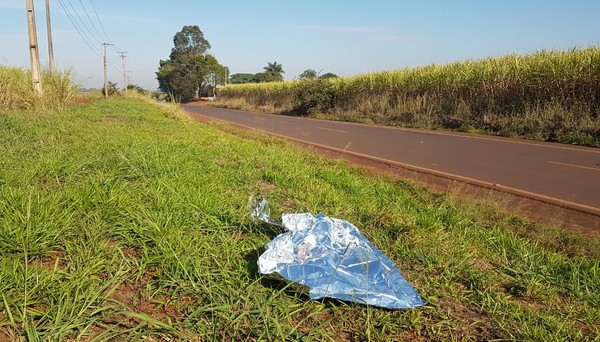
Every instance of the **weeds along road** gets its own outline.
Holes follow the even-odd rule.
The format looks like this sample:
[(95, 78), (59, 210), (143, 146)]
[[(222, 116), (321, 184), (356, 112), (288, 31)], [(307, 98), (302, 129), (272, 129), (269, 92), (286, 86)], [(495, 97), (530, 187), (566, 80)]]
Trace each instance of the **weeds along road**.
[(240, 111), (193, 105), (182, 105), (193, 116), (202, 115), (282, 136), (351, 153), (357, 156), (361, 155), (422, 172), (435, 174), (477, 185), (481, 185), (556, 204), (562, 205), (600, 216), (600, 149), (525, 140), (437, 131), (416, 130), (320, 120)]

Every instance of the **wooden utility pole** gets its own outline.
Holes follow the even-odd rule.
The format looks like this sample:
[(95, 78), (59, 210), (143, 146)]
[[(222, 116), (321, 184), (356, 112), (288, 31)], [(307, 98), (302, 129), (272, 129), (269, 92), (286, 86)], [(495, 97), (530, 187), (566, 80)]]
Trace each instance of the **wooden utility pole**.
[(28, 27), (29, 44), (30, 56), (32, 79), (34, 88), (37, 94), (41, 95), (42, 93), (41, 74), (38, 45), (36, 27), (35, 20), (34, 5), (33, 0), (26, 0)]
[(125, 51), (120, 51), (122, 52), (117, 52), (119, 53), (122, 60), (123, 77), (124, 83), (124, 88), (125, 96), (127, 93), (127, 87), (128, 85), (126, 72), (125, 67), (125, 57), (128, 57), (124, 54), (128, 53)]
[(105, 93), (104, 91), (105, 97), (106, 98), (108, 98), (108, 88), (107, 69), (106, 49), (107, 46), (114, 45), (112, 44), (106, 43), (102, 43), (102, 44), (104, 48), (103, 65), (104, 67), (104, 87)]
[(55, 70), (53, 48), (52, 35), (51, 28), (50, 7), (49, 0), (46, 0), (45, 5), (46, 3), (46, 20), (48, 45), (49, 61), (49, 69), (52, 74)]

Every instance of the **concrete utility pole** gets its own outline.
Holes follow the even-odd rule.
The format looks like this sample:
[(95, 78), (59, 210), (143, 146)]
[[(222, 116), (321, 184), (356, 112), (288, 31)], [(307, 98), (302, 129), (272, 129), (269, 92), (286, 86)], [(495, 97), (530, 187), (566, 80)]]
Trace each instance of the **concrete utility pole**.
[(128, 85), (126, 72), (125, 67), (125, 57), (128, 57), (124, 54), (128, 53), (125, 51), (120, 51), (122, 52), (117, 52), (119, 53), (122, 60), (123, 77), (124, 83), (124, 89), (126, 95), (127, 93), (127, 87)]
[(102, 43), (102, 44), (104, 48), (103, 65), (104, 67), (104, 82), (105, 98), (108, 98), (108, 88), (107, 69), (106, 49), (106, 47), (114, 44), (106, 43)]
[(127, 71), (126, 74), (126, 81), (127, 85), (130, 85), (131, 83), (131, 76), (132, 72), (131, 71)]
[(26, 0), (28, 28), (29, 44), (31, 67), (32, 79), (34, 88), (37, 94), (42, 95), (41, 73), (38, 44), (37, 40), (37, 36), (35, 20), (34, 5), (33, 0)]
[(51, 29), (50, 8), (49, 0), (46, 0), (46, 13), (47, 35), (48, 42), (49, 64), (49, 69), (52, 74), (55, 70), (54, 57), (53, 49), (52, 34)]

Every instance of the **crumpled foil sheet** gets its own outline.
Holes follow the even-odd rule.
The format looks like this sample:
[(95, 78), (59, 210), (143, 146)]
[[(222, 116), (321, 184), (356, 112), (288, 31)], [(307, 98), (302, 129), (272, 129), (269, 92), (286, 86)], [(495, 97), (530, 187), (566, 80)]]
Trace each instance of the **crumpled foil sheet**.
[[(282, 214), (282, 225), (286, 232), (282, 233), (266, 244), (266, 250), (258, 259), (259, 273), (264, 274), (277, 273), (286, 279), (306, 286), (310, 289), (309, 294), (310, 298), (315, 299), (326, 297), (391, 309), (406, 309), (422, 306), (424, 302), (415, 290), (403, 277), (390, 259), (378, 249), (352, 224), (344, 220), (332, 218), (319, 213), (316, 217), (309, 213)], [(251, 217), (272, 224), (280, 225), (271, 218), (268, 204), (265, 199), (258, 197), (251, 205)]]

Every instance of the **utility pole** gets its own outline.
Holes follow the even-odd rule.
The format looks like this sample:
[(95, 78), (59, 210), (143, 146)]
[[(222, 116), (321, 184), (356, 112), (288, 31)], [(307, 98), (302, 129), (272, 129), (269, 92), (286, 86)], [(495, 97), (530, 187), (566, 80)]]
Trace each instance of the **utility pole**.
[(132, 72), (130, 71), (128, 71), (126, 72), (127, 76), (126, 74), (127, 80), (126, 78), (127, 82), (126, 80), (127, 85), (130, 85), (131, 83), (131, 76)]
[(125, 95), (127, 95), (127, 87), (128, 85), (126, 72), (125, 67), (125, 57), (128, 57), (124, 54), (128, 53), (125, 51), (120, 51), (122, 52), (117, 52), (119, 53), (122, 60), (123, 77), (124, 83), (124, 87)]
[(106, 47), (114, 44), (106, 43), (102, 43), (104, 50), (103, 62), (104, 70), (104, 87), (105, 93), (104, 91), (105, 97), (106, 98), (108, 98), (108, 88), (107, 69), (106, 49)]
[(53, 49), (52, 34), (51, 29), (50, 8), (49, 0), (46, 0), (45, 5), (46, 3), (46, 13), (47, 35), (48, 42), (49, 64), (49, 69), (52, 74), (55, 70), (54, 57)]
[(42, 90), (39, 54), (36, 27), (35, 20), (34, 5), (33, 0), (26, 0), (27, 16), (28, 26), (29, 46), (31, 66), (32, 80), (34, 88), (37, 94), (40, 95), (42, 94)]

